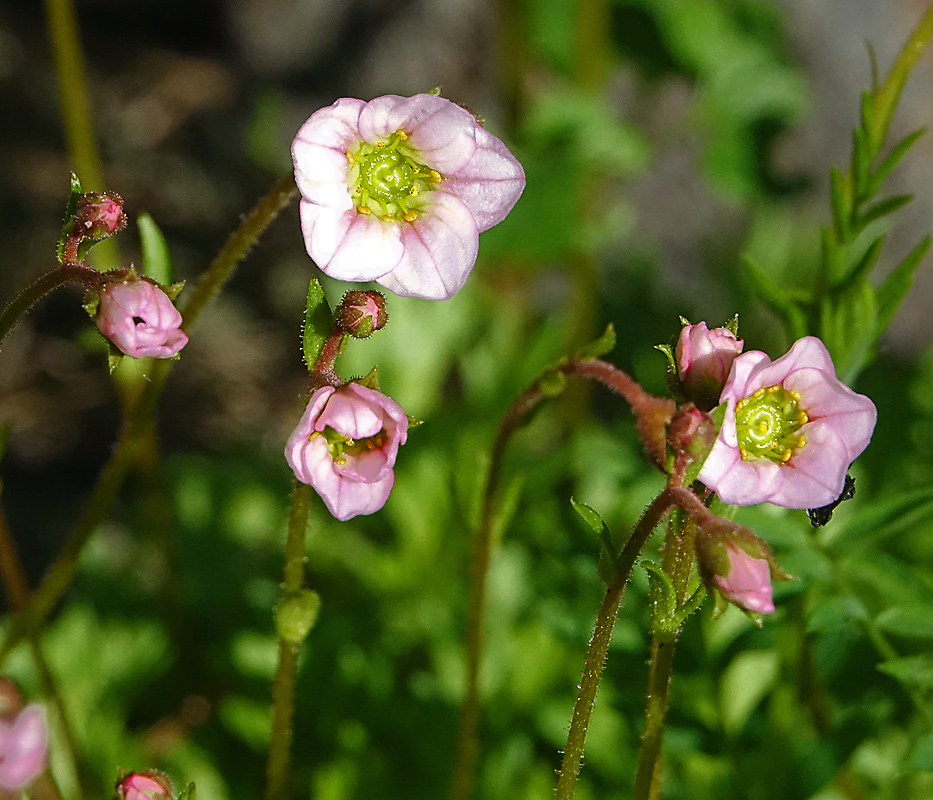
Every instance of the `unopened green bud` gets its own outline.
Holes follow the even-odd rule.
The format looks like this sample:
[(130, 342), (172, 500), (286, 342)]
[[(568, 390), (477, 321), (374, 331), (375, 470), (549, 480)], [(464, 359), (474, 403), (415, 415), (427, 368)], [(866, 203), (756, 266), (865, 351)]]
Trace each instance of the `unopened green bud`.
[(279, 604), (275, 613), (275, 622), (277, 633), (282, 640), (295, 645), (302, 643), (316, 623), (321, 604), (320, 596), (315, 592), (307, 589), (288, 594)]

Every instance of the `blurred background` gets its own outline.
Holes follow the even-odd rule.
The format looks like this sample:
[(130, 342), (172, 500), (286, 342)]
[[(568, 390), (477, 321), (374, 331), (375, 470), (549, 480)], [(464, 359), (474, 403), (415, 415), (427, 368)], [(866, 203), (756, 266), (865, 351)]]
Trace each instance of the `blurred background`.
[[(166, 235), (179, 279), (195, 281), (248, 208), (290, 169), (290, 139), (310, 113), (342, 96), (410, 94), (442, 86), (444, 95), (475, 110), (524, 163), (528, 188), (507, 221), (481, 237), (480, 260), (466, 289), (445, 304), (389, 297), (390, 326), (337, 361), (346, 378), (379, 366), (382, 388), (423, 421), (400, 455), (395, 492), (382, 513), (340, 525), (315, 505), (309, 535), (308, 584), (323, 597), (323, 611), (302, 658), (296, 723), (295, 796), (329, 800), (377, 797), (438, 798), (448, 790), (463, 672), (463, 630), (469, 553), (486, 454), (501, 413), (541, 368), (614, 323), (620, 342), (609, 358), (656, 392), (664, 391), (663, 358), (652, 346), (677, 336), (680, 315), (718, 325), (738, 312), (747, 348), (782, 355), (791, 340), (746, 284), (739, 257), (748, 253), (780, 285), (806, 288), (819, 260), (819, 228), (829, 222), (828, 167), (847, 163), (860, 92), (871, 84), (870, 40), (883, 74), (928, 3), (915, 0), (206, 0), (77, 1), (106, 185), (123, 196), (132, 223), (118, 239), (121, 263), (140, 262), (135, 216), (149, 212)], [(46, 646), (84, 751), (81, 777), (52, 755), (67, 795), (106, 796), (117, 770), (160, 767), (207, 798), (253, 798), (261, 792), (276, 648), (271, 611), (278, 597), (290, 477), (281, 449), (302, 411), (300, 328), (311, 264), (293, 205), (275, 222), (195, 330), (159, 406), (160, 461), (140, 466), (85, 554), (78, 579), (51, 623)], [(779, 610), (759, 632), (737, 611), (713, 621), (709, 606), (688, 624), (679, 650), (666, 748), (665, 798), (925, 799), (933, 795), (933, 524), (933, 356), (933, 278), (927, 263), (873, 363), (855, 385), (880, 408), (876, 439), (855, 469), (859, 493), (817, 537), (800, 511), (744, 509), (742, 518), (768, 539), (798, 581), (778, 587)], [(516, 439), (506, 468), (511, 517), (491, 569), (479, 798), (549, 797), (601, 588), (594, 568), (599, 545), (570, 510), (571, 495), (595, 507), (618, 533), (630, 527), (662, 483), (645, 465), (624, 407), (597, 389), (548, 406)], [(106, 368), (106, 351), (73, 290), (48, 297), (4, 343), (0, 359), (0, 419), (13, 425), (1, 470), (3, 502), (33, 583), (57, 554), (113, 445), (119, 422), (119, 402)], [(0, 303), (52, 266), (72, 168), (64, 142), (56, 80), (41, 4), (0, 0), (0, 203), (3, 216)], [(639, 574), (626, 598), (597, 706), (578, 798), (630, 794), (639, 741), (647, 649), (645, 579)], [(917, 195), (895, 219), (881, 262), (881, 275), (929, 231), (933, 217), (933, 137), (926, 136), (890, 180), (891, 192)], [(933, 56), (926, 54), (907, 88), (891, 139), (930, 124)], [(38, 692), (29, 653), (21, 648), (7, 666), (26, 688)], [(332, 302), (348, 287), (324, 280)]]

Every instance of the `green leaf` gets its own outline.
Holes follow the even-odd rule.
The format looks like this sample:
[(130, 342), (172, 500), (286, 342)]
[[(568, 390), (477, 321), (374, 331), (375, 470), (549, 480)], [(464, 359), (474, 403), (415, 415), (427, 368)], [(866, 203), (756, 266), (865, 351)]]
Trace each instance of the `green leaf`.
[(835, 226), (840, 235), (841, 239), (845, 240), (849, 238), (849, 233), (852, 211), (851, 191), (846, 178), (837, 167), (832, 167), (830, 173), (830, 181), (831, 201)]
[(141, 248), (141, 272), (154, 279), (161, 284), (172, 284), (175, 280), (173, 266), (169, 249), (164, 236), (152, 217), (147, 213), (142, 213), (137, 218), (137, 225), (139, 233)]
[(779, 668), (778, 654), (773, 650), (747, 650), (737, 654), (723, 673), (720, 685), (720, 703), (723, 727), (727, 734), (734, 735), (740, 731), (756, 707), (768, 693), (778, 678)]
[(70, 193), (66, 208), (64, 220), (57, 248), (57, 258), (59, 263), (63, 263), (64, 257), (64, 249), (66, 241), (73, 232), (73, 220), (76, 212), (78, 200), (83, 193), (80, 181), (76, 174), (72, 171), (70, 183)]
[(850, 515), (833, 524), (820, 529), (819, 537), (826, 548), (840, 556), (849, 555), (858, 550), (877, 546), (891, 537), (912, 530), (927, 522), (933, 513), (933, 488), (925, 488), (904, 493), (884, 501), (860, 508), (859, 513)]
[(869, 283), (864, 280), (852, 286), (842, 294), (831, 298), (825, 298), (821, 306), (820, 333), (832, 356), (840, 379), (847, 384), (851, 384), (872, 357), (872, 347), (877, 340), (877, 330), (876, 321), (878, 312), (875, 292)]
[(313, 370), (320, 354), (322, 348), (333, 328), (333, 318), (332, 313), (325, 298), (323, 290), (317, 278), (312, 277), (309, 284), (305, 319), (303, 331), (303, 350), (305, 362), (309, 370)]
[(881, 672), (893, 678), (909, 689), (918, 688), (924, 690), (933, 690), (933, 655), (926, 654), (892, 660), (880, 665), (876, 668)]
[(596, 340), (580, 349), (575, 356), (576, 360), (581, 361), (591, 360), (599, 357), (609, 352), (615, 347), (616, 341), (616, 336), (613, 324), (609, 323), (601, 336)]
[(859, 260), (845, 276), (842, 280), (838, 281), (833, 288), (838, 290), (848, 284), (853, 284), (866, 278), (876, 264), (886, 237), (884, 235), (880, 235), (873, 240)]
[(876, 295), (878, 307), (877, 330), (879, 335), (887, 328), (912, 285), (914, 273), (929, 249), (932, 241), (931, 236), (926, 236), (891, 273), (877, 290)]
[(612, 539), (610, 530), (600, 515), (593, 508), (586, 504), (578, 501), (571, 497), (570, 501), (573, 508), (593, 531), (597, 534), (601, 545), (599, 559), (597, 565), (597, 572), (601, 580), (608, 585), (615, 580), (617, 570), (618, 550)]
[(677, 595), (670, 576), (659, 566), (650, 561), (641, 561), (641, 566), (646, 570), (649, 586), (651, 633), (666, 641), (673, 636), (680, 624), (676, 619), (677, 605)]
[(898, 210), (910, 202), (913, 198), (913, 194), (906, 194), (902, 195), (898, 195), (879, 201), (860, 214), (855, 222), (852, 231), (853, 236), (857, 235), (863, 231), (868, 225)]
[[(854, 177), (853, 195), (856, 200), (856, 204), (863, 199), (863, 191), (867, 185), (871, 162), (870, 153), (870, 148), (865, 130), (861, 128), (854, 128), (853, 134), (852, 173)], [(866, 197), (871, 195), (865, 192)]]
[(578, 501), (571, 497), (570, 501), (573, 508), (594, 532), (601, 537), (609, 534), (609, 529), (602, 517), (593, 508), (586, 504)]
[(888, 609), (879, 615), (875, 620), (875, 625), (887, 633), (906, 638), (921, 639), (933, 639), (933, 606), (902, 606)]
[(784, 320), (790, 332), (794, 338), (800, 338), (806, 335), (806, 326), (804, 317), (801, 310), (786, 291), (779, 286), (747, 256), (742, 256), (742, 262), (746, 274), (751, 282), (754, 290), (765, 305)]
[(185, 788), (182, 792), (177, 795), (177, 800), (195, 800), (196, 788), (194, 782), (190, 782)]
[(894, 146), (872, 174), (867, 187), (866, 198), (873, 196), (878, 190), (883, 182), (903, 158), (910, 149), (926, 132), (927, 128), (921, 128), (907, 136)]

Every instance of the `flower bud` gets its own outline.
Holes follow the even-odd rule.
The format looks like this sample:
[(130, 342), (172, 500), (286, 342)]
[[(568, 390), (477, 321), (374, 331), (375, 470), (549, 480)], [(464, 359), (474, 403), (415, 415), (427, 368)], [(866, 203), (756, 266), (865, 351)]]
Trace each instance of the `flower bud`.
[(277, 632), (280, 638), (292, 644), (299, 644), (304, 641), (315, 624), (320, 610), (321, 603), (320, 596), (314, 591), (305, 589), (291, 594), (284, 598), (279, 604), (275, 612), (275, 623)]
[(374, 291), (351, 290), (346, 293), (335, 314), (335, 324), (339, 329), (355, 338), (362, 339), (368, 338), (372, 333), (384, 327), (388, 320), (388, 315), (385, 309), (386, 303), (385, 298), (381, 293)]
[(163, 774), (155, 770), (150, 770), (143, 773), (131, 773), (122, 778), (115, 787), (115, 800), (170, 800), (173, 796), (173, 789), (170, 780)]
[(180, 328), (183, 318), (165, 292), (155, 283), (139, 277), (131, 269), (124, 280), (106, 284), (100, 291), (96, 321), (99, 329), (122, 353), (137, 358), (145, 357), (172, 358), (187, 344), (188, 337)]
[(102, 240), (122, 230), (126, 225), (126, 219), (123, 209), (123, 200), (117, 193), (87, 193), (79, 197), (74, 217), (74, 235), (94, 241)]
[(715, 440), (718, 432), (715, 424), (708, 414), (689, 404), (678, 409), (668, 428), (668, 442), (675, 455), (685, 456), (688, 466), (707, 455)]
[(776, 579), (788, 579), (787, 575), (777, 566), (768, 545), (747, 528), (720, 520), (701, 526), (696, 539), (696, 551), (701, 574), (709, 589), (717, 588), (726, 600), (743, 609), (760, 614), (772, 613), (775, 609), (772, 599), (773, 589), (771, 582), (773, 564)]
[(49, 731), (46, 712), (43, 706), (34, 703), (28, 705), (13, 717), (0, 720), (0, 792), (18, 795), (21, 791), (35, 780), (45, 769), (48, 755)]
[(694, 325), (687, 324), (682, 328), (675, 351), (678, 373), (685, 393), (701, 410), (710, 410), (717, 405), (735, 358), (742, 351), (743, 343), (729, 328), (715, 328), (710, 331), (704, 321)]

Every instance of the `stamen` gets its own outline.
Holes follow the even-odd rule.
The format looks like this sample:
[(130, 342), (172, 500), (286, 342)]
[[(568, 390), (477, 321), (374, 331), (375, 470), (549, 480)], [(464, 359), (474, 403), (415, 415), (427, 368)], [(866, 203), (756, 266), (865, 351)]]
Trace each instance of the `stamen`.
[(418, 213), (414, 211), (408, 211), (403, 217), (404, 221), (411, 223), (417, 220), (418, 216)]
[(373, 213), (370, 208), (364, 205), (357, 206), (357, 211), (361, 214), (368, 215)]

